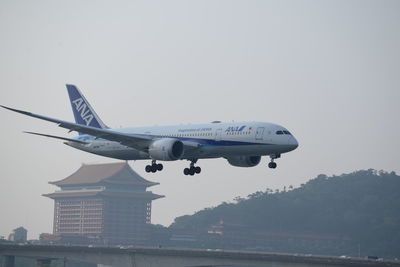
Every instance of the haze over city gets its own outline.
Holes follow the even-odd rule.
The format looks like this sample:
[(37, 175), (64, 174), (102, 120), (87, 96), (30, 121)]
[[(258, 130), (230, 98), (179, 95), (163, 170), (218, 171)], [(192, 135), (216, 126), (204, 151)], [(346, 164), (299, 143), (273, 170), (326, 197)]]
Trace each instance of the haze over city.
[[(319, 174), (341, 174), (371, 168), (399, 172), (400, 86), (400, 3), (396, 1), (141, 1), (72, 1), (65, 2), (43, 1), (0, 1), (0, 77), (1, 81), (0, 104), (70, 121), (73, 117), (65, 87), (65, 83), (77, 84), (105, 123), (112, 127), (205, 123), (213, 121), (266, 121), (285, 125), (299, 140), (299, 148), (277, 160), (278, 168), (273, 170), (267, 167), (269, 157), (253, 168), (239, 168), (231, 166), (223, 159), (198, 161), (203, 173), (192, 177), (184, 176), (182, 172), (188, 161), (165, 162), (163, 172), (148, 174), (143, 169), (150, 161), (128, 162), (133, 169), (148, 180), (161, 183), (149, 190), (166, 197), (153, 202), (152, 223), (168, 226), (177, 217), (262, 190), (292, 185), (296, 187)], [(16, 227), (23, 226), (28, 229), (29, 238), (37, 238), (39, 234), (52, 232), (53, 214), (53, 200), (40, 196), (58, 189), (47, 182), (63, 179), (78, 169), (81, 164), (116, 162), (110, 159), (75, 150), (58, 141), (25, 134), (21, 131), (33, 131), (69, 137), (76, 135), (49, 123), (24, 116), (1, 109), (0, 114), (1, 130), (0, 207), (1, 215), (0, 236), (6, 236)]]

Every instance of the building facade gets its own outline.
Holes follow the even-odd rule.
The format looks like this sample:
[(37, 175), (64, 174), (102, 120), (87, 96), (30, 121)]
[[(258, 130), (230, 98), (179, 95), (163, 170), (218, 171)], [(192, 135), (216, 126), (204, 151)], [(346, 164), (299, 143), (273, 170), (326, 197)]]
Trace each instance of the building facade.
[(53, 234), (69, 238), (88, 238), (107, 245), (126, 244), (137, 245), (144, 244), (148, 241), (151, 219), (151, 201), (163, 197), (146, 190), (148, 187), (159, 184), (146, 180), (138, 175), (126, 162), (120, 163), (89, 165), (83, 165), (73, 174), (62, 180), (49, 183), (57, 186), (61, 189), (45, 196), (54, 199), (55, 203), (54, 210), (54, 223)]
[(12, 233), (9, 236), (8, 240), (14, 242), (23, 243), (27, 242), (27, 231), (26, 229), (22, 227), (17, 227), (19, 228), (14, 229)]

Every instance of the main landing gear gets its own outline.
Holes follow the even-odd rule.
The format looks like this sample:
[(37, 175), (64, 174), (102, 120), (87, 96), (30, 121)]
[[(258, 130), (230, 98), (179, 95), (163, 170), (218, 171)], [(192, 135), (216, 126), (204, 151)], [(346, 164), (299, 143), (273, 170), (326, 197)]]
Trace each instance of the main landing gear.
[(201, 168), (198, 166), (194, 166), (194, 164), (198, 161), (196, 160), (192, 160), (190, 164), (190, 167), (189, 168), (185, 168), (183, 172), (185, 176), (186, 175), (190, 175), (193, 176), (195, 174), (199, 174), (201, 172)]
[(154, 173), (158, 171), (161, 171), (163, 169), (163, 165), (161, 164), (157, 164), (155, 160), (152, 160), (152, 164), (145, 167), (145, 171), (149, 173), (150, 172)]
[(277, 163), (273, 161), (275, 160), (274, 159), (280, 158), (281, 155), (279, 154), (272, 154), (271, 156), (270, 154), (271, 162), (269, 162), (268, 167), (272, 169), (275, 169), (277, 167)]

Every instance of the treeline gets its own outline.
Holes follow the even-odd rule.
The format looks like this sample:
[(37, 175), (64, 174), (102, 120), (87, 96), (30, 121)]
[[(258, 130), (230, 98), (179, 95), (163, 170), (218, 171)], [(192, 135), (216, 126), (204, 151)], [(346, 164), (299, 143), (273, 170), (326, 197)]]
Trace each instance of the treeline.
[[(190, 216), (177, 217), (170, 228), (192, 230), (207, 229), (221, 221), (229, 224), (240, 225), (253, 231), (306, 234), (311, 235), (331, 235), (348, 239), (349, 254), (376, 255), (390, 257), (400, 257), (400, 177), (393, 172), (376, 171), (371, 169), (331, 177), (320, 175), (297, 188), (288, 187), (281, 191), (268, 189), (250, 195), (245, 198), (237, 197), (233, 203), (223, 203), (217, 207), (204, 209)], [(323, 253), (333, 255), (332, 251), (328, 246)]]

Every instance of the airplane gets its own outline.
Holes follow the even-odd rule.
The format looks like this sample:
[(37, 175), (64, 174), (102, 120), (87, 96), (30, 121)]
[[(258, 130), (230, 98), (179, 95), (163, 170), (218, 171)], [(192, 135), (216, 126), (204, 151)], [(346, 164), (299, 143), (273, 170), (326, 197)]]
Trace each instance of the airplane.
[(262, 156), (270, 156), (269, 168), (275, 169), (277, 165), (274, 160), (280, 158), (282, 154), (295, 150), (299, 146), (296, 138), (285, 128), (277, 124), (265, 122), (228, 122), (214, 121), (210, 123), (198, 124), (143, 127), (121, 128), (110, 128), (103, 122), (81, 92), (75, 85), (66, 84), (74, 117), (75, 123), (49, 117), (0, 105), (4, 108), (22, 114), (55, 123), (60, 127), (79, 133), (77, 137), (69, 138), (34, 132), (25, 132), (25, 133), (64, 140), (66, 145), (91, 153), (107, 157), (124, 160), (151, 160), (151, 164), (145, 167), (145, 171), (154, 173), (163, 169), (163, 165), (156, 161), (167, 161), (186, 160), (190, 161), (190, 166), (182, 171), (186, 175), (192, 175), (201, 173), (201, 168), (195, 165), (199, 159), (225, 158), (231, 165), (239, 167), (253, 167), (259, 164)]

